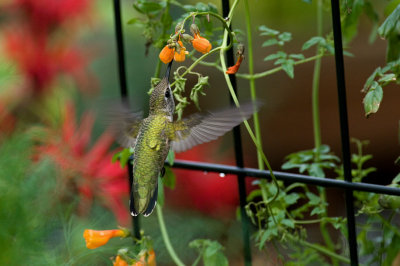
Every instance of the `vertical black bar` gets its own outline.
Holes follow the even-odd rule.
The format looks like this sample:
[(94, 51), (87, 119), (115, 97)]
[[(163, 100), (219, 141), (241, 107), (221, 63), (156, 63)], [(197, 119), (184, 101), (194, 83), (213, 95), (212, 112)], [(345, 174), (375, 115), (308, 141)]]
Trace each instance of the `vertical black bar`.
[[(349, 136), (348, 118), (347, 111), (346, 94), (345, 79), (344, 66), (343, 53), (341, 29), (340, 11), (339, 0), (331, 0), (332, 17), (333, 31), (334, 35), (335, 55), (337, 82), (339, 108), (342, 151), (344, 173), (344, 177), (347, 182), (352, 182), (351, 167), (351, 158)], [(353, 199), (353, 192), (350, 190), (346, 190), (345, 195), (347, 219), (348, 235), (348, 239), (350, 255), (351, 265), (358, 265), (357, 243), (356, 238), (356, 230)]]
[[(127, 83), (125, 66), (125, 62), (124, 47), (122, 25), (120, 0), (114, 0), (113, 3), (114, 10), (115, 30), (117, 47), (118, 63), (118, 72), (119, 76), (120, 90), (121, 98), (125, 101), (127, 101)], [(133, 231), (136, 238), (140, 239), (140, 230), (139, 217), (132, 217), (132, 221)], [(133, 177), (132, 174), (132, 170), (128, 162), (128, 171), (130, 188), (132, 188)]]
[[(246, 192), (245, 175), (239, 174), (237, 176), (239, 197), (241, 216), (242, 225), (243, 245), (243, 251), (244, 255), (245, 265), (248, 266), (252, 265), (251, 253), (250, 244), (249, 223), (249, 219), (245, 211), (246, 199)], [(243, 154), (241, 136), (240, 130), (240, 126), (236, 126), (233, 130), (234, 145), (236, 164), (239, 167), (244, 167)], [(227, 58), (227, 62), (228, 66), (234, 65), (234, 57), (233, 46), (226, 52)], [(222, 0), (222, 7), (223, 17), (228, 16), (230, 9), (229, 0)], [(234, 90), (236, 94), (237, 91), (236, 75), (229, 75), (230, 80)], [(231, 104), (233, 104), (233, 100), (234, 99), (230, 98)]]

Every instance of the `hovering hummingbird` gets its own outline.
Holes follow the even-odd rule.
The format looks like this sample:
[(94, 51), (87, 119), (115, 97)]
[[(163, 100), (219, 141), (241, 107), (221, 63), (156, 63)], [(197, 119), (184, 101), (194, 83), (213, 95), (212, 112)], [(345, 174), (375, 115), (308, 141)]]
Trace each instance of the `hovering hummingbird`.
[(158, 84), (151, 93), (149, 107), (149, 114), (147, 118), (142, 119), (142, 112), (133, 113), (121, 108), (113, 118), (113, 127), (116, 132), (116, 140), (123, 146), (127, 148), (133, 148), (133, 183), (130, 196), (130, 211), (132, 216), (136, 216), (141, 213), (145, 216), (150, 216), (156, 204), (158, 191), (158, 177), (163, 170), (165, 160), (170, 149), (176, 152), (181, 152), (189, 149), (196, 145), (214, 140), (245, 120), (247, 120), (257, 108), (257, 103), (247, 103), (238, 108), (230, 107), (216, 112), (196, 113), (184, 119), (177, 121), (173, 121), (175, 105), (169, 81), (169, 77), (172, 61), (167, 68), (165, 76)]

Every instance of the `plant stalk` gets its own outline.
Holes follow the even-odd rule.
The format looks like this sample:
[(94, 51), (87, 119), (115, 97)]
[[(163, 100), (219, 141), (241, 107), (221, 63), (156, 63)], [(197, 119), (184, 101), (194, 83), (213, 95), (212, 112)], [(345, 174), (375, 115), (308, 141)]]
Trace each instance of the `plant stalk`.
[(162, 207), (159, 205), (156, 206), (157, 210), (157, 215), (160, 229), (161, 233), (163, 239), (168, 252), (175, 264), (179, 266), (184, 266), (185, 264), (180, 260), (171, 244), (170, 239), (168, 235), (164, 221), (162, 210)]

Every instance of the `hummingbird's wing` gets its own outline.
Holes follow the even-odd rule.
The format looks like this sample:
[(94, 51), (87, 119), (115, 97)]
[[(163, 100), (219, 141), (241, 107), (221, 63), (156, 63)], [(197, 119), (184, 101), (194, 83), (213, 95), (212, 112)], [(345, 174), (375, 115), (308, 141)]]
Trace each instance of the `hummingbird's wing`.
[(143, 115), (142, 112), (131, 112), (126, 106), (122, 105), (115, 105), (108, 113), (109, 118), (109, 123), (118, 143), (125, 148), (129, 148), (134, 146), (136, 142), (136, 138), (138, 134), (141, 124)]
[(232, 107), (221, 110), (215, 112), (199, 113), (194, 114), (185, 119), (174, 122), (173, 126), (175, 134), (173, 134), (171, 145), (172, 149), (176, 152), (181, 152), (189, 149), (196, 145), (214, 140), (221, 136), (245, 120), (246, 120), (261, 106), (260, 102), (248, 102), (240, 106), (240, 108)]

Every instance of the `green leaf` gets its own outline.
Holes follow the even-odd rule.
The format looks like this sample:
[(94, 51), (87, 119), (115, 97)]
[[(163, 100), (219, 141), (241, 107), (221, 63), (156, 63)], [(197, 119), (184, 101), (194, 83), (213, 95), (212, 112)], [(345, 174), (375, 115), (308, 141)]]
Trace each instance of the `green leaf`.
[(159, 175), (158, 180), (158, 193), (157, 204), (160, 204), (160, 206), (164, 206), (164, 202), (165, 198), (164, 193), (164, 186), (162, 178)]
[(261, 35), (259, 36), (277, 36), (280, 32), (276, 30), (271, 29), (265, 26), (266, 25), (260, 25), (258, 29), (263, 32), (259, 34)]
[(365, 114), (367, 117), (372, 114), (377, 112), (378, 110), (383, 97), (383, 90), (381, 86), (375, 81), (374, 80), (371, 87), (366, 95), (363, 100), (364, 106)]
[(291, 54), (290, 53), (289, 58), (300, 60), (306, 59), (305, 58), (303, 54)]
[(312, 216), (316, 214), (323, 214), (327, 211), (324, 210), (326, 209), (320, 206), (316, 206), (311, 212), (310, 215)]
[(144, 23), (138, 18), (133, 18), (129, 20), (128, 20), (127, 24), (132, 25), (138, 23)]
[(273, 45), (278, 44), (278, 40), (276, 39), (270, 39), (266, 41), (262, 44), (262, 47), (272, 46)]
[(289, 77), (293, 79), (294, 77), (294, 61), (290, 59), (288, 60), (286, 60), (282, 65), (283, 70), (286, 72)]
[(165, 186), (171, 189), (174, 189), (176, 185), (176, 177), (174, 173), (170, 167), (166, 166), (165, 169), (165, 176), (163, 178), (163, 182)]
[(146, 0), (139, 0), (133, 4), (133, 7), (139, 12), (145, 14), (152, 13), (160, 11), (163, 7), (164, 6), (159, 3)]
[(292, 220), (288, 219), (284, 219), (281, 221), (281, 225), (282, 224), (288, 227), (293, 229), (295, 226), (294, 222)]
[(282, 41), (285, 42), (288, 42), (292, 40), (292, 34), (289, 32), (284, 32), (282, 33), (277, 37)]
[(326, 44), (326, 40), (323, 38), (318, 36), (314, 36), (316, 37), (313, 37), (309, 40), (304, 43), (302, 47), (302, 50), (306, 50), (313, 46), (317, 44), (324, 45)]
[(287, 54), (281, 51), (278, 52), (273, 54), (271, 54), (264, 58), (264, 61), (274, 60), (278, 58), (285, 57), (286, 55)]
[(171, 149), (170, 149), (167, 156), (167, 160), (170, 166), (173, 166), (175, 157), (175, 154), (173, 150)]
[(288, 205), (290, 205), (295, 204), (300, 197), (298, 193), (290, 193), (292, 194), (287, 194), (284, 198), (285, 203)]
[(379, 28), (378, 31), (379, 35), (385, 38), (389, 36), (395, 29), (396, 31), (396, 26), (400, 19), (400, 5), (398, 5), (394, 11), (390, 14)]
[(309, 200), (309, 204), (312, 205), (319, 205), (321, 201), (320, 197), (319, 197), (313, 193), (311, 192), (306, 192), (306, 195)]

